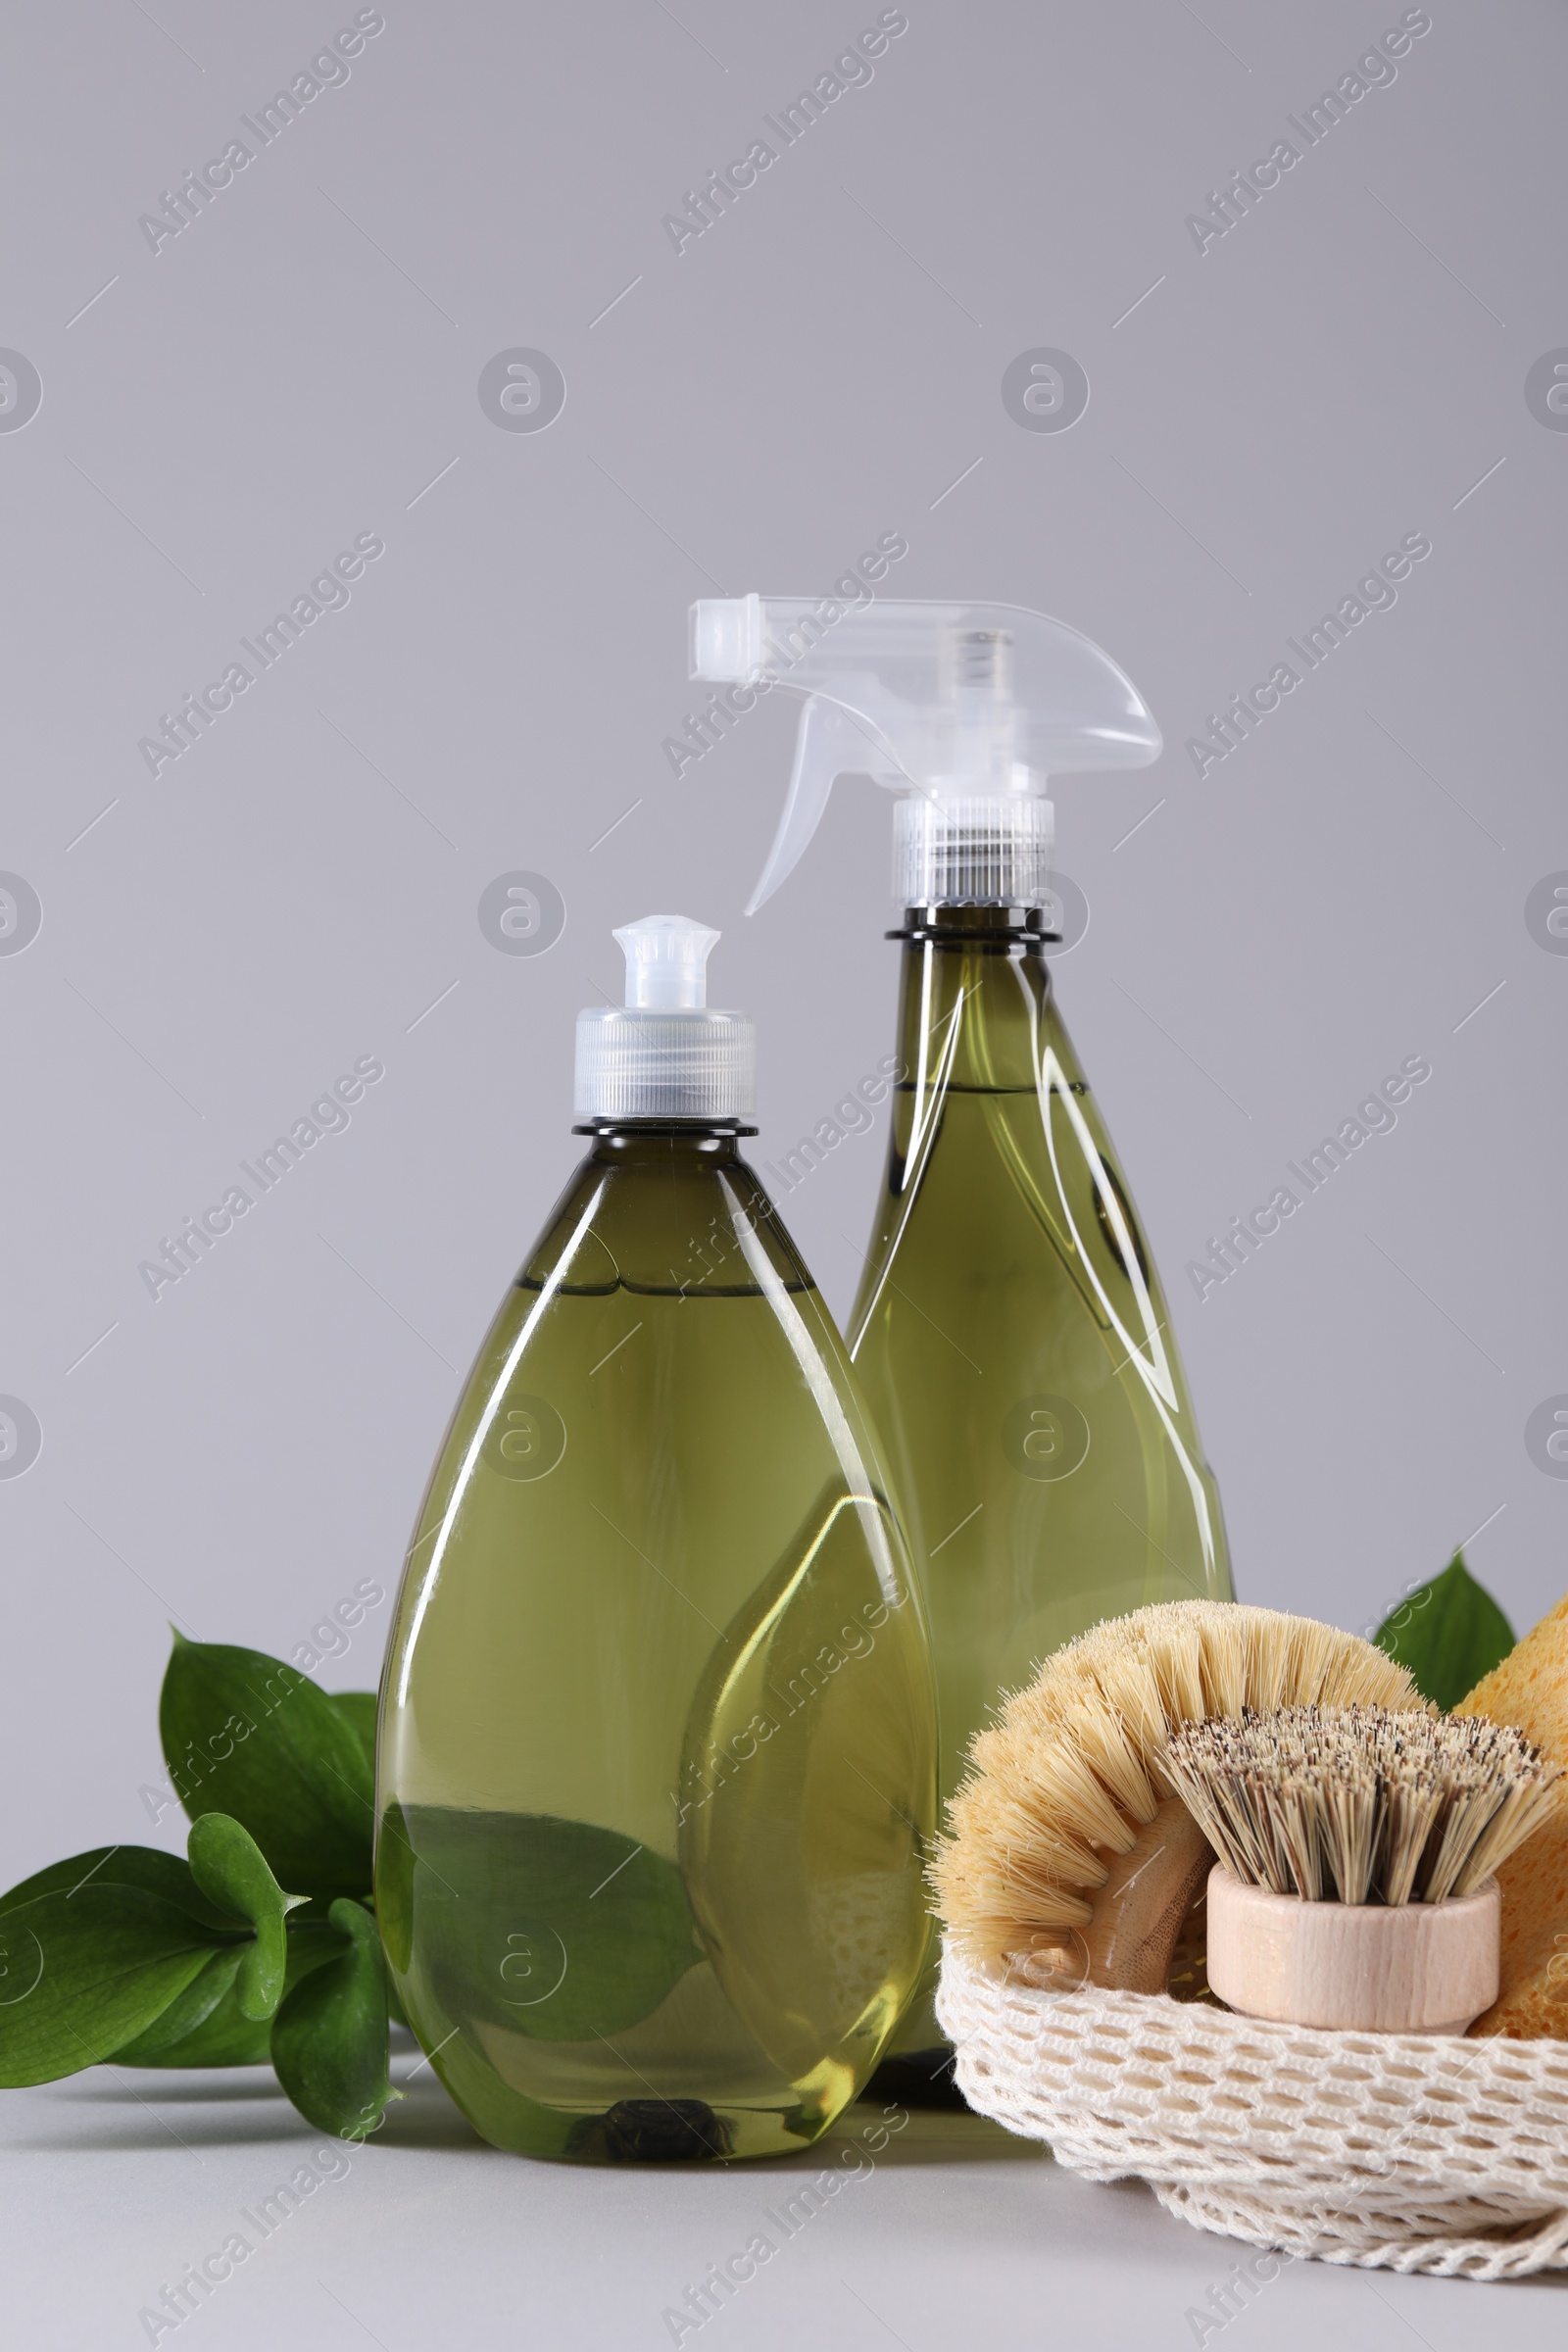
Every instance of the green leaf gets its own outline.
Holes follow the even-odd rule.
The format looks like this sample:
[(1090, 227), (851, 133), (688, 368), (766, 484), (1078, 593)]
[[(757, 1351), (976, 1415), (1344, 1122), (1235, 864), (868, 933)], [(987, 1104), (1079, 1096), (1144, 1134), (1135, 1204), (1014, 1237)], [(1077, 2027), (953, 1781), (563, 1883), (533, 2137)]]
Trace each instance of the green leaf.
[(234, 1981), (250, 1946), (239, 1943), (211, 1955), (200, 1972), (152, 2023), (123, 2047), (108, 2053), (116, 2064), (176, 2063), (161, 2056), (167, 2049), (193, 2039), (225, 2002), (232, 2002)]
[(280, 1884), (308, 1895), (359, 1894), (369, 1890), (373, 1779), (362, 1742), (350, 1722), (318, 1686), (286, 1663), (235, 1645), (191, 1643), (176, 1634), (161, 1698), (160, 1725), (164, 1751), (175, 1789), (193, 1820), (214, 1811), (228, 1813), (250, 1833)]
[(162, 1850), (129, 1845), (96, 1848), (46, 1867), (0, 1897), (0, 1915), (49, 1892), (74, 1890), (79, 1886), (112, 1885), (135, 1887), (175, 1905), (206, 1926), (232, 1932), (235, 1923), (227, 1910), (212, 1903), (199, 1887), (185, 1858)]
[(393, 1964), (405, 1968), (417, 1932), (433, 2006), (450, 2017), (478, 2014), (506, 2031), (553, 2041), (590, 2040), (624, 2030), (652, 2013), (685, 1973), (704, 1958), (680, 1873), (674, 1864), (610, 1828), (552, 1816), (413, 1805), (388, 1807), (381, 1826), (377, 1914)]
[(317, 2129), (347, 2138), (362, 2138), (375, 2129), (393, 2093), (389, 2077), (389, 2043), (384, 1966), (374, 1919), (365, 1907), (346, 1898), (330, 1905), (329, 1924), (345, 1939), (337, 1955), (290, 1991), (272, 2025), (270, 2047), (274, 2069), (291, 2102)]
[(1388, 1617), (1375, 1638), (1377, 1645), (1408, 1669), (1423, 1696), (1448, 1712), (1515, 1646), (1515, 1637), (1501, 1609), (1465, 1568), (1461, 1549), (1441, 1576), (1420, 1588)]
[[(244, 2066), (270, 2064), (271, 2019), (256, 2022), (241, 2012), (232, 1983), (213, 2007), (194, 2026), (172, 2036), (165, 2030), (171, 2020), (168, 2011), (148, 2033), (112, 2054), (115, 2064), (157, 2068)], [(288, 1926), (284, 1999), (305, 1977), (341, 1954), (342, 1937), (323, 1921), (301, 1922), (296, 1914)], [(226, 1955), (220, 1955), (208, 1966), (215, 1969)]]
[[(231, 1907), (212, 1901), (198, 1884), (187, 1859), (158, 1849), (122, 1845), (93, 1849), (45, 1868), (0, 1898), (0, 1917), (52, 1892), (74, 1897), (86, 1888), (127, 1887), (150, 1894), (181, 1911), (203, 1928), (233, 1938), (232, 1944), (215, 1951), (180, 1992), (126, 2044), (109, 2053), (118, 2063), (219, 2063), (201, 2056), (169, 2061), (153, 2054), (199, 2034), (211, 2038), (208, 2021), (233, 2002), (232, 1985), (248, 1949)], [(267, 2058), (267, 2028), (263, 2026), (256, 2057)]]
[(328, 1694), (332, 1703), (350, 1724), (361, 1743), (373, 1776), (374, 1766), (378, 1697), (376, 1691), (348, 1691)]
[(74, 1893), (57, 1889), (0, 1915), (0, 2086), (18, 2086), (54, 2080), (98, 2062), (148, 2029), (205, 1968), (223, 1937), (172, 1903), (137, 1887), (89, 1882)]
[(214, 1812), (197, 1818), (189, 1833), (188, 1853), (192, 1874), (204, 1894), (252, 1925), (255, 1939), (244, 1948), (234, 1983), (235, 2001), (243, 2017), (265, 2023), (274, 2015), (283, 1993), (286, 1964), (286, 1914), (308, 1898), (285, 1895), (251, 1835), (233, 1817)]

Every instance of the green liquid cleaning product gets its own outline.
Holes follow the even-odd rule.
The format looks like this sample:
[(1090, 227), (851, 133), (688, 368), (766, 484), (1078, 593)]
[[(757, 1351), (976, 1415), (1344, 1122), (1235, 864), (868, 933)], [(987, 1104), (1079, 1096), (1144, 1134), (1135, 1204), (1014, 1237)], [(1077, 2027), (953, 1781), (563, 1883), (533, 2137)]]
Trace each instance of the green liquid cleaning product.
[[(1044, 1655), (1101, 1619), (1166, 1598), (1233, 1595), (1217, 1490), (1203, 1458), (1164, 1298), (1103, 1123), (1054, 1003), (1051, 773), (1143, 763), (1158, 755), (1160, 734), (1133, 685), (1097, 646), (1061, 624), (1016, 607), (868, 601), (859, 607), (747, 598), (693, 607), (693, 675), (783, 684), (808, 694), (787, 804), (754, 912), (803, 854), (839, 772), (868, 773), (896, 792), (896, 902), (904, 907), (898, 1089), (887, 1175), (850, 1335), (863, 1395), (882, 1435), (927, 1597), (939, 1698), (941, 1795), (950, 1795), (1001, 1693), (1024, 1684)], [(939, 2059), (928, 1981), (895, 2039), (909, 2058), (910, 2091)]]
[(658, 916), (627, 927), (628, 1007), (579, 1018), (577, 1106), (592, 1146), (485, 1341), (439, 1457), (412, 1543), (380, 1702), (376, 1909), (399, 1998), (437, 2074), (482, 2134), (508, 2149), (606, 2162), (775, 2154), (808, 2144), (863, 2086), (921, 1973), (929, 1936), (922, 1876), (936, 1806), (934, 1706), (922, 1608), (842, 1342), (767, 1197), (739, 1154), (754, 1087), (751, 1020), (705, 1006), (704, 961), (718, 934)]

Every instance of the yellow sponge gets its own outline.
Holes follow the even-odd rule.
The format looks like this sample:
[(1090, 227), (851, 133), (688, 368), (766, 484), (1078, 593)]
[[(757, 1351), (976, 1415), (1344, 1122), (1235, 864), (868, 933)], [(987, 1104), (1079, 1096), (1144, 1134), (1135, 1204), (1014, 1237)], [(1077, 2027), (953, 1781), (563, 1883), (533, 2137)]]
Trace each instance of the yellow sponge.
[[(1568, 1802), (1564, 1803), (1497, 1872), (1502, 1897), (1500, 1998), (1472, 2026), (1471, 2034), (1568, 2040)], [(1456, 1715), (1487, 1715), (1498, 1723), (1516, 1725), (1549, 1757), (1568, 1768), (1568, 1600), (1567, 1596), (1458, 1704)]]

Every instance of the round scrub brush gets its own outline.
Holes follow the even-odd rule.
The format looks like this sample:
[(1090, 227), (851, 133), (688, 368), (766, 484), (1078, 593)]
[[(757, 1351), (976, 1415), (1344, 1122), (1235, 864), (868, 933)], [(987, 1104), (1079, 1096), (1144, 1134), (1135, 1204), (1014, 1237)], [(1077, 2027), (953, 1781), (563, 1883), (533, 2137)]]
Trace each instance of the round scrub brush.
[(1497, 1997), (1500, 1905), (1494, 1872), (1557, 1807), (1562, 1773), (1518, 1732), (1480, 1717), (1463, 1720), (1358, 1705), (1343, 1708), (1308, 1705), (1189, 1727), (1171, 1740), (1165, 1768), (1219, 1856), (1208, 1881), (1207, 1961), (1210, 1988), (1235, 2009), (1275, 2022), (1381, 2032), (1460, 2034)]
[(1092, 1984), (1132, 1991), (1164, 1991), (1178, 1935), (1214, 1858), (1166, 1766), (1170, 1740), (1184, 1725), (1291, 1706), (1420, 1708), (1419, 1695), (1404, 1670), (1364, 1640), (1311, 1620), (1240, 1604), (1191, 1600), (1152, 1606), (1096, 1627), (1050, 1657), (1031, 1684), (1007, 1699), (997, 1725), (974, 1739), (968, 1777), (951, 1802), (951, 1834), (940, 1842), (932, 1873), (939, 1910), (952, 1939), (968, 1958), (990, 1969), (1012, 1968), (1040, 1983)]

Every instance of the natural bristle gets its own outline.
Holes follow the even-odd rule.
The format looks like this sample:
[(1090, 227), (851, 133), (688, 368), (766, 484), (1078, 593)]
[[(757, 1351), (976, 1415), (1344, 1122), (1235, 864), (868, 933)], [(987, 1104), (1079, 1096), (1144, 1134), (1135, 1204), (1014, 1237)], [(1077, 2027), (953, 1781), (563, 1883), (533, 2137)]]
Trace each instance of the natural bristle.
[(1459, 1719), (1354, 1704), (1348, 1707), (1297, 1706), (1192, 1726), (1174, 1737), (1165, 1765), (1184, 1802), (1234, 1876), (1277, 1893), (1353, 1904), (1434, 1903), (1474, 1892), (1555, 1807), (1560, 1772), (1521, 1733), (1480, 1717)]
[(1007, 1699), (997, 1722), (971, 1744), (969, 1775), (950, 1804), (950, 1835), (941, 1841), (931, 1872), (939, 1909), (950, 1933), (974, 1960), (992, 1966), (1070, 1941), (1089, 1925), (1114, 1857), (1128, 1852), (1162, 1801), (1178, 1793), (1164, 1759), (1171, 1739), (1185, 1724), (1294, 1705), (1421, 1707), (1408, 1674), (1373, 1644), (1335, 1628), (1263, 1608), (1195, 1599), (1154, 1605), (1096, 1627), (1049, 1658), (1030, 1685)]

